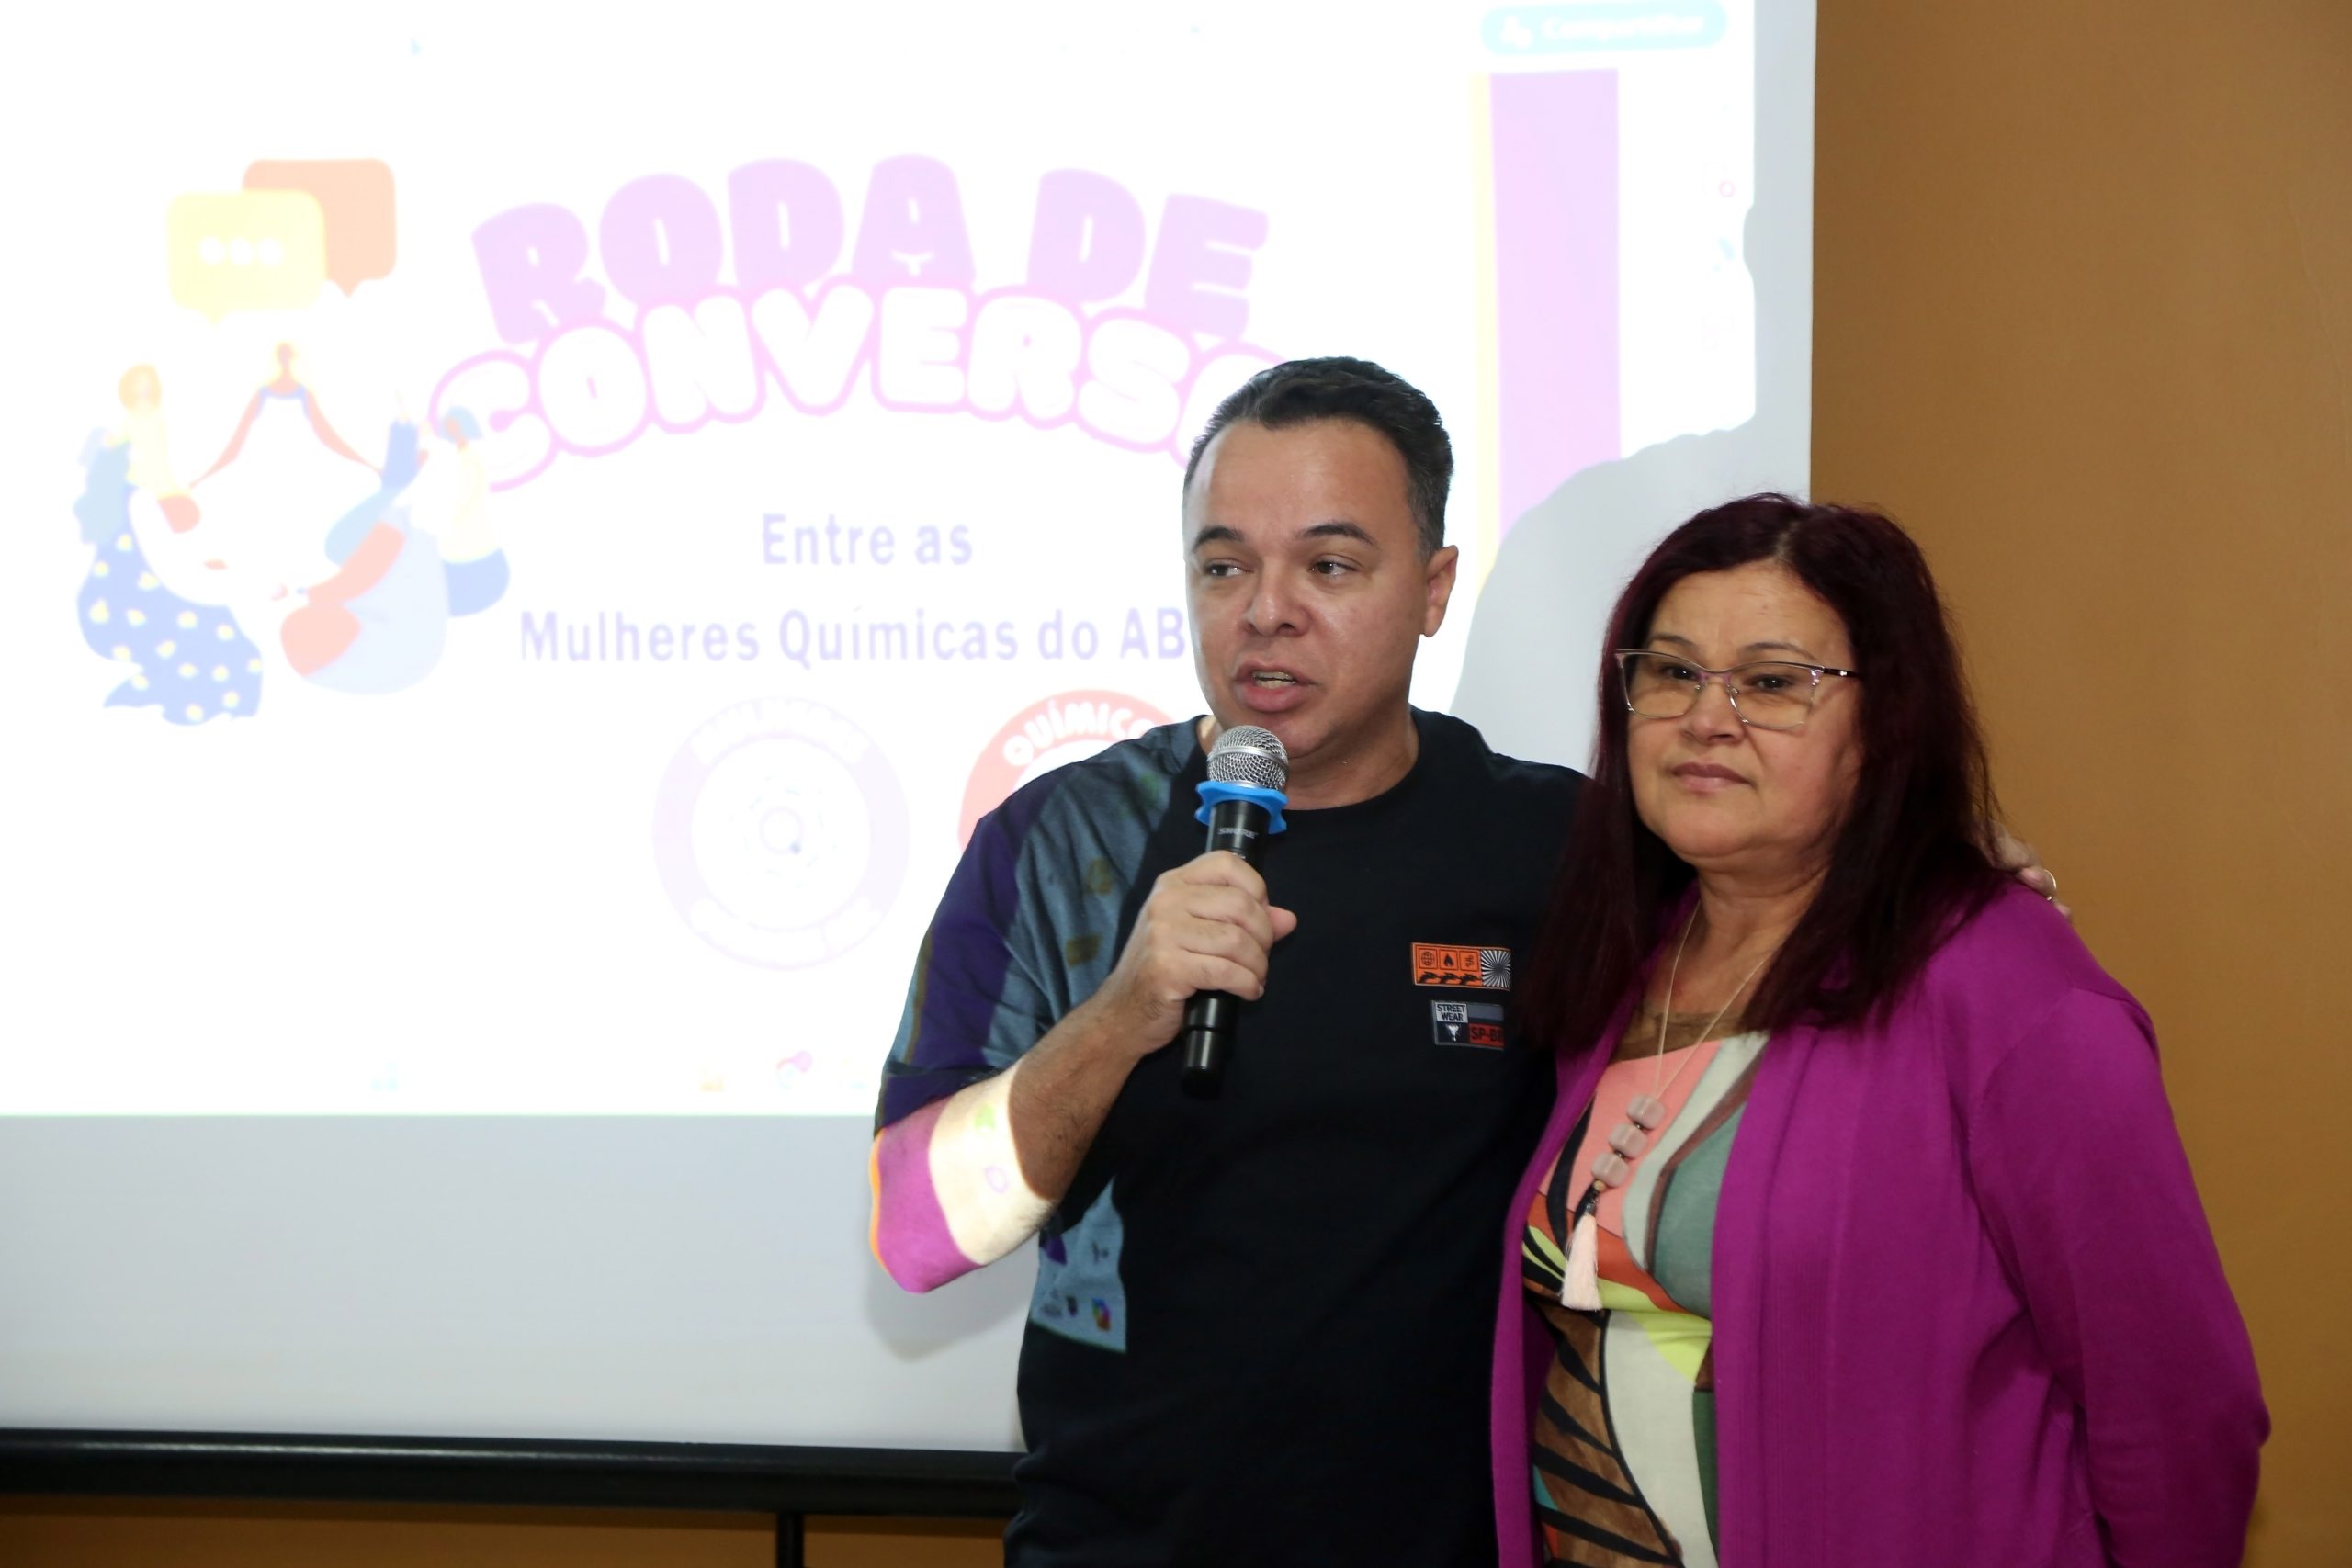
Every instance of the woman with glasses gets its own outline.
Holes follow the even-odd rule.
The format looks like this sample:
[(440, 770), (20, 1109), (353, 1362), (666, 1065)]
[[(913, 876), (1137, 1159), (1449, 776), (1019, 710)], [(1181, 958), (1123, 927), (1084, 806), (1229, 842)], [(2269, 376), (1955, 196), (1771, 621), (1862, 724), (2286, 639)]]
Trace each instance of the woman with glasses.
[(1915, 544), (1883, 515), (1760, 495), (1701, 513), (1668, 536), (1635, 575), (1613, 612), (1595, 761), (1525, 998), (1530, 1028), (1558, 1051), (1559, 1101), (1508, 1220), (1494, 1391), (1496, 1500), (1503, 1564), (1655, 1565), (2216, 1564), (2238, 1561), (2267, 1424), (2250, 1353), (2168, 1112), (2147, 1017), (2050, 907), (1990, 863), (1979, 841), (1992, 802), (1983, 747), (1935, 586)]

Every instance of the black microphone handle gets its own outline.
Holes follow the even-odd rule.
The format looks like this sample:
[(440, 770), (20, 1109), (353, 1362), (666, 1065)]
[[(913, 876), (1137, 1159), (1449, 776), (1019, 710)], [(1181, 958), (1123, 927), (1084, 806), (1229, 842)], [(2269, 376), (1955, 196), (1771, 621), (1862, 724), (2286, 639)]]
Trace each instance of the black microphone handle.
[(1185, 1088), (1196, 1093), (1213, 1097), (1220, 1088), (1226, 1061), (1229, 1053), (1239, 1000), (1227, 992), (1197, 992), (1188, 1000), (1182, 1039), (1182, 1070)]
[[(1196, 1096), (1212, 1099), (1218, 1093), (1233, 1039), (1240, 1001), (1227, 992), (1196, 992), (1186, 1003), (1182, 1038), (1182, 1080), (1186, 1089)], [(1213, 806), (1207, 834), (1207, 850), (1227, 849), (1253, 866), (1258, 864), (1272, 818), (1265, 807), (1245, 799), (1227, 799)]]

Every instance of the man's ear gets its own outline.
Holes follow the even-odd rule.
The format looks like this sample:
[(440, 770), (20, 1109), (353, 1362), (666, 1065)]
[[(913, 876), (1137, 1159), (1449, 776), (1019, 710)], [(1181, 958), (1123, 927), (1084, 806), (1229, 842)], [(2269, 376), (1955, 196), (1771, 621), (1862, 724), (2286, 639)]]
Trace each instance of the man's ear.
[(1458, 547), (1445, 546), (1433, 552), (1425, 564), (1425, 597), (1422, 636), (1433, 637), (1442, 625), (1456, 579), (1459, 556)]

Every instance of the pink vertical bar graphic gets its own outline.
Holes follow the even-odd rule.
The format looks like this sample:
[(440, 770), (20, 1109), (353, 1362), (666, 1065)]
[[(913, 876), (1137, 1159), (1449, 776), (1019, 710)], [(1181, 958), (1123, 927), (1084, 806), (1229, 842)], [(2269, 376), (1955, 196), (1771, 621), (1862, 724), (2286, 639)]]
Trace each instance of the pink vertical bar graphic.
[(1496, 75), (1490, 79), (1494, 201), (1500, 531), (1506, 534), (1516, 521), (1577, 469), (1620, 456), (1618, 295), (1618, 82), (1614, 71)]

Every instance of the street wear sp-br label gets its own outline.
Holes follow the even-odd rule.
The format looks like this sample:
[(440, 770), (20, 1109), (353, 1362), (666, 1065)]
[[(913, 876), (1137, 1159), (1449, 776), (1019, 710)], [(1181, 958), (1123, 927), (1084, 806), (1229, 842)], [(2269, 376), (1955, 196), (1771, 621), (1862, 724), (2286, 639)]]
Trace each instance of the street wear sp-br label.
[(1505, 1046), (1505, 1012), (1501, 1003), (1458, 999), (1434, 999), (1430, 1002), (1433, 1043), (1439, 1045), (1498, 1050)]
[(1458, 987), (1504, 991), (1510, 989), (1511, 956), (1509, 948), (1416, 942), (1410, 948), (1414, 986)]

